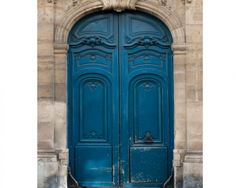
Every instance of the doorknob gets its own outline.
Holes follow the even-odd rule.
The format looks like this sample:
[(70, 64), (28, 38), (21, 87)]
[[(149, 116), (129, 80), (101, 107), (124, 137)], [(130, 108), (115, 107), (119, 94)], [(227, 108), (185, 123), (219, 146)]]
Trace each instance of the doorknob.
[(144, 143), (150, 144), (153, 143), (153, 139), (151, 134), (148, 130), (145, 134), (144, 139)]

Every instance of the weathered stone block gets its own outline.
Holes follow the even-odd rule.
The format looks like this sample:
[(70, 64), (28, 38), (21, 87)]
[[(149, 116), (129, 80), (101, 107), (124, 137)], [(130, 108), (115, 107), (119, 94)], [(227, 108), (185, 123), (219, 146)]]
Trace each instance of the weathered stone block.
[(58, 63), (56, 64), (55, 65), (55, 83), (60, 84), (65, 84), (67, 80), (67, 75), (66, 64), (64, 63)]
[(58, 162), (57, 163), (56, 157), (55, 155), (41, 156), (39, 154), (38, 159), (38, 188), (58, 188), (57, 183)]
[(54, 79), (54, 68), (52, 62), (38, 62), (38, 83), (41, 84), (45, 84), (52, 83), (53, 85)]
[(203, 99), (203, 91), (201, 86), (198, 87), (201, 89), (198, 89), (197, 93), (198, 91), (197, 95), (198, 93), (197, 97), (198, 101), (201, 101), (202, 103)]
[(54, 147), (54, 143), (51, 139), (49, 140), (39, 140), (38, 143), (38, 149), (53, 149)]
[(188, 103), (187, 106), (187, 118), (189, 122), (198, 122), (202, 120), (202, 103), (198, 102), (194, 102), (196, 103)]
[(201, 43), (202, 45), (202, 34), (203, 30), (202, 29), (202, 25), (200, 24), (194, 24), (192, 25), (186, 25), (186, 41), (189, 43)]
[(42, 123), (44, 122), (48, 123), (49, 122), (53, 122), (54, 112), (54, 106), (53, 101), (44, 100), (40, 100), (39, 102), (38, 100), (38, 122)]
[[(43, 23), (48, 24), (48, 23), (52, 25), (53, 27), (54, 23), (54, 16), (53, 18), (54, 13), (53, 8), (53, 4), (45, 3), (46, 2), (42, 2), (38, 3), (38, 23)], [(46, 1), (48, 0), (44, 0), (42, 1)]]
[(195, 136), (196, 138), (197, 139), (192, 138), (189, 142), (188, 140), (188, 144), (187, 144), (189, 149), (191, 149), (202, 150), (203, 146), (202, 140), (199, 138), (203, 136), (200, 134)]
[(194, 65), (193, 69), (194, 67), (195, 71), (191, 70), (192, 71), (188, 70), (186, 73), (186, 84), (190, 85), (194, 85), (196, 83), (197, 79), (198, 70)]
[(201, 188), (203, 187), (202, 174), (202, 155), (196, 154), (188, 154), (185, 156), (185, 160), (183, 164), (183, 188)]
[(38, 41), (38, 54), (40, 54), (40, 56), (48, 56), (53, 55), (54, 51), (52, 42), (48, 41)]
[(197, 0), (193, 2), (192, 2), (191, 6), (187, 6), (186, 11), (186, 24), (202, 24), (203, 17), (202, 14), (202, 2), (201, 0)]
[(50, 123), (38, 123), (38, 148), (43, 149), (53, 149), (54, 145), (54, 126), (53, 124), (49, 122)]
[(195, 102), (197, 103), (188, 103), (187, 106), (187, 128), (188, 132), (187, 133), (187, 137), (188, 149), (202, 150), (202, 104), (199, 102)]
[(55, 100), (58, 101), (66, 102), (66, 93), (67, 89), (66, 84), (55, 84)]
[(38, 99), (53, 99), (54, 95), (54, 88), (53, 84), (38, 84)]
[(54, 125), (50, 123), (39, 123), (38, 126), (38, 139), (39, 141), (48, 140), (52, 140), (53, 142), (54, 130)]
[(186, 89), (187, 99), (189, 101), (196, 101), (197, 97), (197, 91), (195, 86), (194, 85), (192, 86), (191, 84), (189, 87), (188, 85)]
[[(178, 103), (184, 102), (185, 98), (185, 89), (183, 88), (178, 88), (176, 87), (174, 95), (176, 96), (174, 97), (178, 99), (179, 100), (175, 102)], [(178, 109), (180, 107), (181, 108), (180, 104), (179, 106), (178, 104)]]
[(66, 125), (66, 103), (64, 102), (55, 102), (55, 148), (58, 149), (62, 149), (66, 148), (67, 139), (66, 138), (67, 135), (65, 131), (67, 126)]
[(174, 172), (175, 176), (174, 181), (174, 187), (177, 188), (183, 188), (183, 175), (182, 177), (183, 171), (183, 167), (181, 166), (177, 166), (175, 167), (174, 168)]
[(40, 22), (39, 20), (38, 25), (38, 40), (41, 41), (46, 41), (50, 42), (50, 40), (52, 44), (53, 40), (53, 36), (54, 36), (53, 34), (54, 28), (52, 24), (53, 23), (45, 23), (42, 21)]
[(176, 129), (175, 134), (175, 140), (176, 140), (175, 144), (175, 148), (180, 149), (184, 149), (186, 146), (186, 136), (184, 132), (179, 130), (177, 131)]

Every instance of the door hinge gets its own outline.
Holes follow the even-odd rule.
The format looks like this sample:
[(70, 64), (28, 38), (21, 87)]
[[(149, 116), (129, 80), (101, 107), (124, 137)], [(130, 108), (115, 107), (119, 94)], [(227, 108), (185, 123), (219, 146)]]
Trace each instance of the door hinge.
[(168, 179), (167, 179), (163, 185), (163, 188), (173, 188), (173, 184), (174, 180), (173, 182), (174, 176), (174, 168), (172, 168), (171, 174)]
[(87, 188), (85, 187), (81, 187), (77, 181), (72, 174), (70, 169), (68, 166), (68, 171), (67, 169), (68, 173), (67, 178), (68, 188)]

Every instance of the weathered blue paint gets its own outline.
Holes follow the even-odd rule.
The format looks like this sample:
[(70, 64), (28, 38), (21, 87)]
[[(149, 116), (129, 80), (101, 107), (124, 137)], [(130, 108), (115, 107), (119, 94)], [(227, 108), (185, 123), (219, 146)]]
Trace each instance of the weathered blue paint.
[(138, 12), (124, 12), (120, 13), (108, 12), (103, 12), (90, 15), (80, 20), (72, 29), (69, 36), (68, 65), (68, 140), (70, 168), (72, 173), (81, 185), (99, 187), (103, 186), (114, 187), (120, 186), (125, 187), (161, 187), (171, 173), (173, 153), (173, 70), (171, 45), (172, 41), (171, 34), (165, 25), (158, 19), (146, 14)]

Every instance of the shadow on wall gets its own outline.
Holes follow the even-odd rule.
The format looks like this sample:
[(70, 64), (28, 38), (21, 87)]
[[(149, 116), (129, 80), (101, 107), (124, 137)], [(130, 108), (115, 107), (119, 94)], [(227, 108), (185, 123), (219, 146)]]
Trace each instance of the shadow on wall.
[[(54, 175), (52, 176), (51, 176), (46, 180), (46, 184), (47, 188), (62, 188), (59, 184), (59, 178), (61, 178), (55, 175)], [(68, 188), (85, 188), (87, 187), (82, 187), (75, 181), (74, 177), (70, 175), (70, 172), (69, 174), (68, 172), (67, 181)]]
[(48, 188), (58, 188), (58, 179), (57, 181), (58, 177), (55, 175), (48, 177), (46, 181), (46, 184)]
[(202, 188), (203, 186), (202, 178), (201, 177), (187, 176), (189, 177), (185, 177), (184, 180), (184, 186), (182, 187), (187, 188), (191, 188), (194, 184), (194, 188)]

